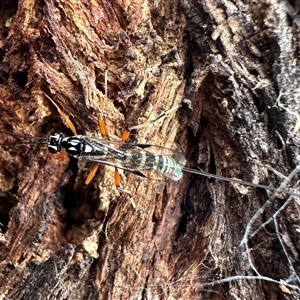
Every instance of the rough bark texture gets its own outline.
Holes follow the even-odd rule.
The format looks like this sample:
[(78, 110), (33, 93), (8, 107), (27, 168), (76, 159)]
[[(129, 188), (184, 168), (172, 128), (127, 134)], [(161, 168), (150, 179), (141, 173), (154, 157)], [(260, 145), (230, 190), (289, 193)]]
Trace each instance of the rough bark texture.
[[(155, 119), (160, 113), (187, 97), (192, 103), (193, 111), (181, 109), (155, 124), (138, 131), (134, 136), (135, 140), (169, 148), (179, 147), (186, 157), (188, 166), (224, 176), (278, 186), (299, 163), (299, 28), (288, 14), (284, 4), (274, 0), (252, 1), (182, 0), (152, 1), (33, 0), (0, 2), (0, 87), (1, 131), (46, 138), (54, 130), (72, 136), (58, 110), (69, 116), (79, 133), (98, 135), (97, 118), (105, 118), (111, 140), (119, 140), (124, 127)], [(286, 299), (299, 297), (299, 216), (299, 206), (293, 199), (278, 215), (276, 219), (240, 246), (248, 223), (266, 201), (270, 202), (249, 228), (251, 234), (283, 205), (288, 197), (270, 198), (270, 192), (186, 174), (180, 182), (146, 180), (125, 172), (122, 184), (132, 195), (117, 193), (113, 181), (113, 168), (103, 167), (89, 186), (83, 185), (92, 163), (49, 154), (46, 147), (37, 143), (21, 145), (24, 138), (1, 133), (0, 164), (0, 299)], [(238, 279), (231, 276), (265, 276), (270, 280)], [(104, 78), (108, 69), (108, 99), (104, 95)]]

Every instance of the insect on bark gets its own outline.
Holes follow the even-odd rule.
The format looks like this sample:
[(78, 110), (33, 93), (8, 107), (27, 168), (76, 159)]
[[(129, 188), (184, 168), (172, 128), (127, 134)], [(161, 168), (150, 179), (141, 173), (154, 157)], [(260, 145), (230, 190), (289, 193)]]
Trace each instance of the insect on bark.
[[(99, 118), (99, 126), (100, 132), (103, 138), (91, 137), (83, 135), (77, 135), (75, 127), (68, 117), (49, 96), (44, 94), (56, 107), (64, 122), (73, 132), (74, 136), (64, 136), (63, 133), (53, 133), (47, 138), (37, 138), (25, 135), (11, 134), (20, 137), (29, 139), (29, 143), (35, 143), (47, 145), (49, 152), (53, 154), (64, 151), (77, 159), (85, 159), (96, 163), (90, 172), (85, 183), (88, 185), (95, 175), (99, 165), (106, 165), (115, 168), (115, 174), (114, 179), (117, 190), (128, 192), (121, 188), (121, 182), (119, 170), (124, 170), (144, 178), (150, 177), (148, 174), (155, 174), (161, 178), (167, 178), (176, 181), (180, 180), (185, 172), (240, 184), (288, 194), (296, 196), (300, 196), (297, 191), (282, 189), (232, 178), (225, 177), (186, 167), (185, 168), (186, 161), (180, 153), (161, 147), (148, 144), (130, 143), (126, 142), (132, 130), (139, 129), (151, 125), (175, 111), (184, 104), (190, 105), (190, 101), (185, 99), (181, 104), (174, 106), (150, 122), (129, 127), (123, 134), (121, 141), (110, 141), (108, 138), (108, 132), (106, 127), (104, 118)], [(105, 76), (105, 99), (107, 99), (107, 70)], [(10, 134), (6, 132), (0, 131), (3, 133)]]

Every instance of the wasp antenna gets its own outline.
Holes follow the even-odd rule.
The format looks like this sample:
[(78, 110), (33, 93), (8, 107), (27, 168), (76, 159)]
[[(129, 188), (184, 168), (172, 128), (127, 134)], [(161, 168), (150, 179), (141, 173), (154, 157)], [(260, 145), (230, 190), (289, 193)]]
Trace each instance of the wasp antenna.
[[(29, 139), (25, 141), (22, 141), (18, 144), (47, 144), (48, 142), (48, 138), (42, 137), (37, 137), (29, 135), (23, 134), (14, 133), (1, 130), (0, 129), (0, 133), (10, 136), (17, 137), (15, 138), (22, 139)], [(8, 145), (8, 143), (1, 143), (0, 145)]]
[[(25, 145), (28, 144), (33, 145), (37, 144), (38, 145), (47, 145), (48, 143), (48, 139), (45, 138), (45, 140), (31, 141), (22, 141), (19, 143), (17, 144), (21, 145)], [(0, 143), (1, 146), (14, 145), (15, 147), (16, 143)]]
[(36, 140), (47, 140), (47, 138), (43, 137), (37, 137), (25, 134), (21, 134), (17, 133), (9, 132), (1, 130), (0, 129), (0, 133), (7, 134), (5, 135), (13, 136), (19, 138), (24, 138)]

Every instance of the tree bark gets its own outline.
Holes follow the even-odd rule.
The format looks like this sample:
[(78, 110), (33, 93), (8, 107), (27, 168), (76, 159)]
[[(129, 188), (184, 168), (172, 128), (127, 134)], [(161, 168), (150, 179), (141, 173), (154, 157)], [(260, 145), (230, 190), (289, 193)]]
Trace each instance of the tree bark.
[[(70, 117), (80, 135), (99, 136), (98, 119), (105, 119), (111, 140), (119, 141), (125, 127), (155, 120), (163, 111), (179, 103), (185, 98), (191, 101), (192, 109), (182, 109), (134, 133), (130, 140), (182, 151), (189, 167), (224, 176), (275, 186), (279, 186), (299, 164), (299, 37), (298, 17), (295, 2), (287, 9), (286, 3), (273, 0), (258, 1), (221, 1), (213, 0), (149, 1), (28, 0), (24, 1), (5, 1), (0, 4), (0, 107), (1, 111), (0, 192), (0, 295), (0, 299), (290, 299), (299, 297), (299, 232), (299, 206), (295, 199), (283, 194), (274, 194), (266, 190), (224, 182), (186, 173), (179, 182), (146, 179), (124, 172), (122, 187), (131, 193), (119, 193), (114, 186), (113, 168), (103, 166), (89, 185), (83, 184), (93, 163), (64, 156), (49, 154), (44, 140), (32, 139), (30, 144), (25, 136), (47, 137), (54, 132), (72, 135), (64, 115)], [(290, 184), (297, 190), (297, 174)], [(105, 73), (107, 69), (108, 77), (106, 98)]]

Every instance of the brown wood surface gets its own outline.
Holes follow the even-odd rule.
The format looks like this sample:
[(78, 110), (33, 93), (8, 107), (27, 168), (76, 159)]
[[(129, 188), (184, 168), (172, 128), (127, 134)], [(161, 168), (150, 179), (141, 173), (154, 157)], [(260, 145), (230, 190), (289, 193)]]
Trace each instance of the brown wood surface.
[[(98, 136), (98, 117), (105, 119), (111, 140), (118, 140), (126, 127), (152, 120), (183, 99), (191, 99), (192, 109), (180, 109), (154, 124), (134, 133), (131, 140), (183, 151), (189, 168), (200, 168), (212, 173), (275, 186), (279, 186), (298, 164), (299, 152), (299, 29), (297, 25), (298, 12), (289, 15), (284, 3), (273, 0), (253, 1), (182, 0), (152, 1), (33, 0), (17, 1), (0, 2), (0, 131), (46, 138), (51, 132), (62, 132), (66, 135), (72, 135), (58, 111), (58, 107), (71, 119), (80, 134)], [(284, 195), (270, 199), (267, 191), (206, 178), (186, 173), (179, 182), (148, 180), (125, 172), (121, 184), (132, 194), (120, 193), (114, 188), (113, 168), (102, 167), (88, 187), (83, 183), (93, 163), (68, 157), (49, 154), (46, 146), (36, 143), (23, 145), (24, 138), (1, 133), (0, 166), (0, 299), (290, 299), (299, 297), (299, 205), (294, 199), (262, 230), (246, 240), (251, 252), (246, 252), (241, 242), (250, 220), (269, 198), (270, 203), (258, 216), (250, 229), (251, 233), (278, 211), (288, 198)], [(103, 80), (108, 69), (107, 100)], [(248, 279), (233, 276), (257, 276)]]

